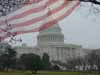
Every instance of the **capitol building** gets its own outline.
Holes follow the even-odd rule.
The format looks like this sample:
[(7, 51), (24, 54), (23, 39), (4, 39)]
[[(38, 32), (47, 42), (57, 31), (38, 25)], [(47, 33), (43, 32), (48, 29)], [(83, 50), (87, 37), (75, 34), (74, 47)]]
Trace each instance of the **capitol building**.
[(59, 25), (55, 25), (51, 27), (50, 27), (47, 29), (40, 31), (37, 37), (37, 45), (33, 47), (28, 47), (28, 46), (24, 44), (21, 46), (17, 46), (15, 47), (17, 52), (18, 52), (18, 55), (25, 53), (33, 53), (37, 54), (41, 56), (44, 54), (42, 53), (47, 53), (50, 57), (50, 61), (58, 61), (67, 62), (67, 60), (79, 57), (80, 55), (80, 53), (82, 49), (83, 48), (79, 45), (72, 44), (68, 44), (64, 43), (64, 33), (63, 35), (62, 30)]

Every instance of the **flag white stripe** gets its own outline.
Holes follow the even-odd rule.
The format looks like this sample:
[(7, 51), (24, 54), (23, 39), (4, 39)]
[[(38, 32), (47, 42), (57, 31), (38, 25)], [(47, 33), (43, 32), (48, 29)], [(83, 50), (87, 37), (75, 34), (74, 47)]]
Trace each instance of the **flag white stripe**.
[[(43, 20), (34, 24), (33, 26), (33, 24), (29, 26), (18, 27), (17, 29), (17, 27), (13, 29), (12, 28), (12, 32), (19, 31), (27, 31), (37, 28), (41, 26), (41, 24), (46, 23), (50, 21), (51, 21), (55, 20), (61, 16), (62, 16), (62, 12), (63, 14), (67, 12), (65, 11), (68, 10), (72, 7), (73, 3), (75, 6), (76, 2), (72, 1), (74, 2), (70, 3), (70, 5), (69, 5), (58, 12), (54, 14), (53, 14), (50, 16), (45, 19), (47, 20)], [(59, 15), (59, 16), (58, 17), (58, 15)]]
[[(48, 12), (48, 8), (47, 8), (44, 10), (40, 11), (40, 12), (28, 15), (23, 18), (17, 19), (16, 21), (16, 19), (10, 22), (9, 23), (13, 25), (14, 24), (18, 23), (22, 23), (26, 21), (31, 20), (34, 18), (36, 18), (44, 15)], [(52, 10), (59, 7), (60, 6), (64, 3), (64, 0), (60, 1), (60, 0), (59, 1), (49, 6), (50, 9), (51, 7), (51, 11)]]
[[(50, 22), (57, 21), (58, 21), (63, 18), (68, 14), (70, 14), (70, 13), (73, 9), (74, 8), (78, 5), (79, 0), (73, 1), (69, 1), (67, 5), (67, 2), (65, 6), (64, 2), (65, 4), (66, 0), (65, 0), (58, 0), (58, 1), (53, 4), (52, 4), (42, 11), (36, 12), (38, 13), (30, 14), (28, 15), (23, 18), (21, 18), (9, 21), (10, 24), (15, 25), (15, 27), (8, 31), (13, 32), (20, 32), (21, 33), (26, 32), (24, 33), (29, 32), (35, 31), (35, 29), (37, 29), (45, 25)], [(19, 11), (21, 11), (23, 10), (21, 9), (25, 9), (23, 11), (24, 13), (26, 11), (28, 10), (26, 9), (25, 8), (31, 9), (33, 5), (28, 5), (28, 7), (26, 7), (26, 6), (20, 9), (18, 11), (14, 12), (14, 14), (17, 13), (15, 14), (23, 13), (21, 12)], [(27, 20), (28, 21), (34, 19), (33, 22), (36, 18), (40, 17), (41, 19), (43, 15), (44, 18), (39, 20), (37, 18), (36, 22), (31, 23), (27, 24)], [(5, 24), (1, 25), (0, 24), (0, 28), (6, 29), (7, 28)], [(7, 36), (5, 31), (4, 33), (0, 33), (0, 36), (8, 37)], [(40, 2), (43, 2), (44, 1), (44, 5), (49, 1), (51, 0), (44, 0)], [(51, 15), (47, 15), (48, 11), (51, 11)], [(8, 18), (13, 17), (11, 16), (15, 16), (12, 14), (10, 14)], [(22, 24), (26, 23), (25, 25), (21, 25), (22, 22)], [(59, 6), (63, 6), (64, 3), (64, 7), (61, 7)], [(60, 7), (61, 9), (59, 11), (59, 9)], [(19, 25), (21, 26), (16, 26)], [(0, 20), (1, 22), (1, 18)], [(0, 32), (2, 32), (1, 30)], [(58, 11), (57, 9), (58, 8)]]
[[(23, 23), (29, 20), (35, 19), (35, 18), (43, 16), (43, 15), (47, 15), (48, 9), (46, 9), (42, 11), (37, 13), (31, 14), (25, 17), (20, 19), (17, 19), (17, 20), (16, 19), (8, 23), (14, 25), (14, 24)], [(64, 0), (62, 1), (59, 0), (59, 2), (57, 2), (52, 5), (51, 4), (49, 8), (54, 8), (52, 10), (59, 7), (60, 6), (64, 3)], [(1, 26), (1, 28), (3, 28), (3, 29), (7, 26), (4, 25)], [(35, 27), (34, 25), (33, 27)], [(36, 23), (35, 23), (36, 26)], [(16, 25), (15, 25), (16, 26)], [(23, 25), (22, 25), (23, 26)]]
[[(36, 4), (30, 4), (26, 5), (23, 7), (12, 13), (7, 15), (7, 18), (10, 18), (16, 15), (16, 14), (20, 14), (24, 12), (29, 10), (31, 7), (32, 9), (37, 8), (43, 6), (49, 1), (47, 0), (42, 0), (42, 1)], [(0, 18), (0, 22), (3, 21), (5, 21), (6, 16)]]

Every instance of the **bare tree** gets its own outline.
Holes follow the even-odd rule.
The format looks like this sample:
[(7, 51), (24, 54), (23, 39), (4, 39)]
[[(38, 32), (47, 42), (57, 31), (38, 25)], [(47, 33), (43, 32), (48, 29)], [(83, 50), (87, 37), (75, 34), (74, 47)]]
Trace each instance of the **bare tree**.
[(89, 8), (88, 12), (89, 10), (89, 16), (91, 14), (92, 15), (96, 15), (100, 14), (100, 0), (80, 0), (81, 3), (80, 4), (81, 7), (84, 6), (82, 7), (87, 6), (87, 8)]
[(79, 0), (83, 2), (88, 2), (98, 5), (100, 5), (100, 0)]

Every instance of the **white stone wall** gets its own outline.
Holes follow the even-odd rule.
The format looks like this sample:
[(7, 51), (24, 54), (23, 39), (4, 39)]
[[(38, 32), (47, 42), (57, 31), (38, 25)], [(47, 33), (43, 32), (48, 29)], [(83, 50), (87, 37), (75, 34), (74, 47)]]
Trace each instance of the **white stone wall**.
[(82, 49), (80, 48), (75, 49), (73, 48), (62, 47), (58, 47), (54, 46), (56, 47), (49, 46), (37, 47), (39, 46), (35, 47), (29, 47), (25, 46), (27, 47), (16, 47), (16, 51), (18, 52), (18, 56), (19, 56), (24, 53), (32, 53), (40, 55), (42, 58), (43, 54), (44, 53), (48, 53), (48, 54), (50, 57), (50, 61), (54, 60), (52, 61), (58, 61), (67, 62), (67, 60), (74, 58), (76, 58), (80, 56), (80, 53)]
[(51, 62), (53, 60), (54, 61), (58, 61), (67, 62), (67, 60), (75, 58), (76, 58), (80, 55), (79, 51), (80, 53), (80, 48), (78, 49), (71, 48), (63, 47), (54, 47), (49, 46), (45, 47), (41, 47), (39, 48), (39, 52), (37, 53), (41, 53), (38, 55), (43, 56), (43, 53), (47, 53), (50, 57)]

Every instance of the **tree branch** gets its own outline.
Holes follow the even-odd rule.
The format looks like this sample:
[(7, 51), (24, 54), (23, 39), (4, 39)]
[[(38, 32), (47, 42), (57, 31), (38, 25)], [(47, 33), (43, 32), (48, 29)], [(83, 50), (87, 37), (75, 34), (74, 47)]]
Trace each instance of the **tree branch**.
[(79, 0), (85, 2), (90, 2), (94, 4), (100, 5), (100, 1), (94, 0)]

